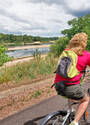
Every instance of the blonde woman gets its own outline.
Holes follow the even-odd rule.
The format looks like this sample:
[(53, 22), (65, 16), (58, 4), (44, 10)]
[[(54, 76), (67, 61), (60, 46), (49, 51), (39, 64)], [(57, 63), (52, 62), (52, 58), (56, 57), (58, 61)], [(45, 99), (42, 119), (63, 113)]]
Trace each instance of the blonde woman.
[(69, 44), (66, 49), (67, 51), (69, 50), (73, 51), (77, 54), (78, 58), (76, 68), (77, 66), (78, 71), (79, 71), (82, 73), (80, 73), (76, 76), (72, 78), (65, 78), (61, 76), (57, 73), (56, 74), (55, 78), (54, 83), (57, 83), (61, 81), (77, 81), (75, 82), (65, 83), (64, 82), (65, 86), (64, 92), (63, 92), (66, 97), (70, 99), (77, 100), (80, 102), (79, 106), (77, 110), (76, 115), (74, 121), (69, 125), (79, 125), (78, 123), (80, 119), (85, 111), (88, 105), (89, 101), (89, 97), (86, 92), (84, 88), (81, 86), (80, 85), (80, 80), (77, 79), (80, 79), (83, 74), (82, 72), (81, 71), (85, 70), (85, 69), (87, 65), (90, 66), (90, 53), (85, 50), (86, 49), (88, 37), (86, 33), (79, 33), (75, 35), (74, 36), (69, 42)]

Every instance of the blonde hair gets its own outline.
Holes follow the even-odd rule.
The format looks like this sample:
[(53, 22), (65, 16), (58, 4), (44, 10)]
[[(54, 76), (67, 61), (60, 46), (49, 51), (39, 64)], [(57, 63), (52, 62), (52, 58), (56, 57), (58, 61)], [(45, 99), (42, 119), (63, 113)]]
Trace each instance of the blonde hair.
[(83, 51), (84, 51), (87, 45), (88, 35), (85, 33), (77, 33), (77, 34), (73, 36), (73, 37), (69, 42), (68, 49), (70, 49), (74, 51), (77, 55), (83, 55)]

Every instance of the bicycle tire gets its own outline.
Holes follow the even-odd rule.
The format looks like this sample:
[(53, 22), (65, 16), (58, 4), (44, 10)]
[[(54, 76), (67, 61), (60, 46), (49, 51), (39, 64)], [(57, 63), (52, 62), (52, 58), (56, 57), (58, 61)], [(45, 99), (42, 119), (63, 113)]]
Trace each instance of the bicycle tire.
[(40, 125), (63, 125), (61, 124), (65, 125), (69, 125), (70, 122), (69, 117), (67, 119), (65, 123), (63, 124), (64, 119), (62, 119), (66, 116), (67, 112), (68, 111), (56, 111), (58, 112), (54, 112), (45, 117), (43, 121), (42, 121)]

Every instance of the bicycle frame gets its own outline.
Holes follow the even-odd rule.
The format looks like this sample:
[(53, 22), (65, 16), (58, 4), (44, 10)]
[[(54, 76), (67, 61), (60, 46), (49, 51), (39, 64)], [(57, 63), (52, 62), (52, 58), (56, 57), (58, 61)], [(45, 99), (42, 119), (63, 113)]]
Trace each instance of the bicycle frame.
[(71, 111), (71, 106), (69, 105), (74, 105), (78, 103), (73, 103), (71, 104), (68, 100), (68, 104), (65, 105), (67, 106), (65, 110), (59, 111), (54, 112), (46, 116), (44, 120), (42, 121), (40, 125), (43, 125), (48, 122), (48, 120), (52, 118), (57, 115), (61, 115), (64, 116), (64, 121), (63, 119), (62, 125), (64, 125), (68, 118), (71, 114), (72, 110)]
[(66, 104), (67, 108), (64, 109), (67, 111), (66, 117), (65, 115), (64, 120), (62, 124), (63, 125), (64, 125), (68, 118), (71, 114), (72, 113), (72, 109), (71, 106), (74, 105), (79, 104), (79, 102), (75, 102), (71, 103), (68, 99), (68, 104)]

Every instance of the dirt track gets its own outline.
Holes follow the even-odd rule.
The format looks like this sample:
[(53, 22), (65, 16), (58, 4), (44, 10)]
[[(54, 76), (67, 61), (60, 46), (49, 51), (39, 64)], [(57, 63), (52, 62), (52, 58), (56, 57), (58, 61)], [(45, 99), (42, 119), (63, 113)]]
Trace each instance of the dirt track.
[(3, 85), (5, 86), (0, 86), (1, 91), (0, 94), (0, 119), (2, 119), (15, 113), (27, 108), (28, 107), (29, 107), (40, 102), (41, 101), (51, 97), (56, 94), (55, 90), (50, 88), (53, 82), (54, 77), (49, 77), (45, 79), (44, 78), (40, 80), (38, 78), (38, 82), (37, 80), (32, 81), (32, 83), (25, 83), (21, 85), (17, 86), (10, 86), (12, 85), (7, 86)]

